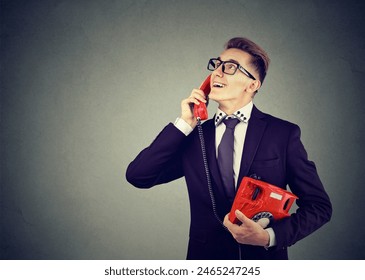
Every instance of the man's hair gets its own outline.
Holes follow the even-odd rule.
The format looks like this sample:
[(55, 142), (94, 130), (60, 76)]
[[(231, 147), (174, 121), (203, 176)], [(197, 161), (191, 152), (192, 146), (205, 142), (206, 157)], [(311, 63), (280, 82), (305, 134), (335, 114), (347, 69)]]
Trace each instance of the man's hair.
[(225, 45), (225, 49), (236, 48), (241, 50), (251, 55), (252, 57), (251, 63), (255, 68), (255, 69), (259, 74), (259, 79), (261, 83), (262, 84), (266, 76), (267, 71), (269, 66), (270, 60), (266, 52), (259, 46), (255, 43), (248, 39), (243, 37), (237, 37), (230, 39)]

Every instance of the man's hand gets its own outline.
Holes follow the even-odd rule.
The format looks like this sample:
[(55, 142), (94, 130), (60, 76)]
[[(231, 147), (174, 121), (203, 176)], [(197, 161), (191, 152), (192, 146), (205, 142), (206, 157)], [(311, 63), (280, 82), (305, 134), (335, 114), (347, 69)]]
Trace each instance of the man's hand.
[(206, 103), (206, 99), (205, 95), (203, 91), (199, 89), (193, 89), (190, 96), (182, 101), (181, 104), (181, 118), (193, 128), (197, 125), (197, 119), (194, 117), (193, 112), (193, 106), (194, 104), (198, 105), (201, 103), (199, 102)]
[(233, 224), (229, 219), (227, 214), (224, 219), (224, 224), (238, 243), (251, 245), (262, 246), (268, 246), (270, 239), (269, 233), (263, 228), (267, 225), (260, 223), (263, 221), (255, 222), (246, 216), (240, 211), (236, 210), (235, 212), (236, 216), (242, 223), (241, 225)]

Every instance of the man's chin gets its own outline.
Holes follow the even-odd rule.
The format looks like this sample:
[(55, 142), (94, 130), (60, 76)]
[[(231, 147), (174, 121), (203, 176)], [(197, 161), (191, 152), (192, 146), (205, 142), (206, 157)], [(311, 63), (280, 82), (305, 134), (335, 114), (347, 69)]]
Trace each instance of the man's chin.
[(222, 101), (222, 96), (220, 96), (220, 94), (215, 92), (211, 92), (209, 95), (209, 100), (214, 100), (212, 101), (219, 102), (221, 99)]

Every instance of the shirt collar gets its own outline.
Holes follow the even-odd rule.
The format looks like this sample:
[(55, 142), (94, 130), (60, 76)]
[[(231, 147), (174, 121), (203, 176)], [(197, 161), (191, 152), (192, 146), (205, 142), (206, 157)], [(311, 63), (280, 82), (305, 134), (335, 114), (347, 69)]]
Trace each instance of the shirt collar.
[(253, 106), (253, 102), (252, 101), (246, 105), (233, 113), (232, 115), (228, 115), (224, 112), (218, 108), (215, 117), (215, 126), (217, 126), (221, 124), (224, 119), (228, 117), (235, 118), (239, 119), (241, 122), (248, 123), (249, 118), (250, 118)]

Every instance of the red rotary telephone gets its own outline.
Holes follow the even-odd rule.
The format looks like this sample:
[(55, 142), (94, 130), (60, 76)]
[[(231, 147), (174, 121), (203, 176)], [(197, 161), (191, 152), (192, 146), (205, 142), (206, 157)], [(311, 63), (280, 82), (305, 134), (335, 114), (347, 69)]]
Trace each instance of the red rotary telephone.
[(289, 211), (293, 203), (298, 197), (288, 191), (268, 183), (249, 177), (244, 177), (239, 187), (229, 215), (229, 220), (233, 223), (238, 224), (240, 223), (235, 214), (235, 210), (239, 210), (252, 220), (257, 221), (262, 218), (274, 219), (277, 220), (290, 216)]

